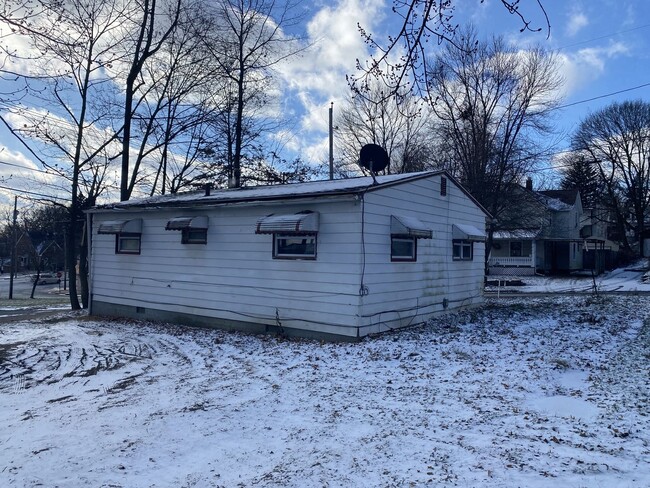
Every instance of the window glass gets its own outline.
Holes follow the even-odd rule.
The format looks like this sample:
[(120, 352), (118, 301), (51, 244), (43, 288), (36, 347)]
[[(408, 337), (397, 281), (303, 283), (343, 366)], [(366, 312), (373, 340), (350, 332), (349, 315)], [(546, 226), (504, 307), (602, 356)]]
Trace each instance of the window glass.
[(182, 231), (182, 244), (207, 244), (207, 229), (199, 229), (184, 228)]
[(298, 236), (290, 235), (274, 234), (274, 249), (273, 258), (301, 259), (316, 259), (316, 235), (304, 235)]
[(116, 235), (116, 253), (121, 254), (140, 254), (141, 234), (134, 234), (122, 233)]
[(522, 242), (520, 241), (512, 241), (510, 244), (510, 256), (513, 257), (521, 257), (522, 255)]
[(416, 261), (416, 239), (413, 237), (405, 237), (391, 236), (391, 261)]
[(473, 260), (473, 244), (471, 241), (461, 240), (453, 240), (453, 260)]

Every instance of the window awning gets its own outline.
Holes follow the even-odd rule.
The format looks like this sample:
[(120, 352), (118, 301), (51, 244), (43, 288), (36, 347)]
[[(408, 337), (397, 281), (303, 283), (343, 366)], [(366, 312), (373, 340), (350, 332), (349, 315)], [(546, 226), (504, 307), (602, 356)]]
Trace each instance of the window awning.
[(208, 229), (208, 216), (184, 216), (182, 217), (176, 217), (169, 220), (166, 225), (165, 229), (168, 230), (199, 229)]
[(259, 219), (256, 225), (256, 234), (270, 234), (274, 233), (291, 234), (317, 234), (319, 225), (319, 212), (303, 212), (294, 214), (278, 215), (273, 214)]
[(98, 230), (98, 234), (109, 234), (132, 233), (136, 233), (140, 234), (142, 231), (142, 219), (133, 219), (129, 220), (120, 220), (106, 221), (99, 224)]
[(426, 227), (418, 218), (411, 217), (391, 215), (391, 235), (404, 235), (412, 237), (429, 239), (432, 238), (432, 230)]
[(486, 236), (485, 232), (471, 225), (463, 224), (452, 224), (452, 235), (453, 239), (456, 239), (472, 241), (486, 241)]

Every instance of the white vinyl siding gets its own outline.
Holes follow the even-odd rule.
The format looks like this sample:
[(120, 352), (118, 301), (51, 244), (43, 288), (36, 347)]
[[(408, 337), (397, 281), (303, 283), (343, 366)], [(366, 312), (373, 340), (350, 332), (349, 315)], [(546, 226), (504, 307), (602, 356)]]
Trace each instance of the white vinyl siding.
[[(441, 197), (439, 190), (439, 175), (428, 178), (366, 194), (365, 200), (365, 224), (366, 272), (364, 278), (367, 294), (363, 297), (362, 322), (369, 330), (380, 331), (421, 321), (433, 313), (443, 311), (442, 301), (447, 299), (449, 309), (481, 303), (484, 272), (484, 242), (474, 243), (473, 261), (453, 261), (452, 256), (452, 224), (457, 223), (471, 225), (479, 229), (485, 229), (485, 214), (451, 181), (447, 180), (447, 195)], [(389, 231), (391, 214), (410, 215), (416, 217), (432, 230), (432, 239), (418, 239), (417, 262), (390, 262), (390, 240), (386, 236)]]
[[(143, 213), (141, 254), (136, 256), (114, 255), (114, 236), (93, 235), (93, 298), (98, 301), (239, 320), (246, 320), (283, 326), (308, 328), (324, 321), (336, 325), (353, 328), (359, 301), (359, 213), (354, 210), (359, 203), (348, 201), (328, 204), (320, 223), (317, 260), (295, 260), (273, 259), (273, 234), (255, 234), (257, 219), (270, 212), (272, 207), (216, 208), (210, 215), (207, 244), (202, 246), (182, 245), (177, 233), (164, 230), (166, 223), (174, 215), (167, 213)], [(299, 205), (292, 207), (283, 204), (281, 212), (296, 212), (309, 209), (320, 210), (319, 205)], [(94, 229), (105, 216), (96, 213)]]
[[(167, 222), (178, 215), (188, 215), (187, 207), (181, 213), (170, 210), (120, 211), (120, 218), (142, 218), (141, 254), (137, 255), (115, 255), (113, 235), (98, 235), (96, 230), (102, 221), (115, 219), (115, 212), (94, 212), (91, 261), (93, 301), (226, 320), (240, 321), (351, 336), (364, 335), (418, 322), (443, 310), (443, 300), (447, 301), (450, 309), (481, 302), (484, 260), (484, 243), (474, 243), (474, 259), (470, 261), (452, 261), (452, 223), (461, 223), (484, 229), (485, 215), (451, 180), (447, 180), (447, 196), (440, 197), (440, 174), (367, 191), (362, 199), (349, 195), (327, 199), (308, 197), (302, 201), (204, 207), (195, 211), (210, 218), (206, 244), (199, 246), (182, 245), (178, 233), (164, 230)], [(289, 214), (307, 211), (319, 212), (316, 259), (273, 259), (273, 234), (255, 234), (259, 219), (270, 214)], [(417, 218), (432, 234), (432, 238), (417, 238), (417, 262), (391, 262), (391, 215)]]

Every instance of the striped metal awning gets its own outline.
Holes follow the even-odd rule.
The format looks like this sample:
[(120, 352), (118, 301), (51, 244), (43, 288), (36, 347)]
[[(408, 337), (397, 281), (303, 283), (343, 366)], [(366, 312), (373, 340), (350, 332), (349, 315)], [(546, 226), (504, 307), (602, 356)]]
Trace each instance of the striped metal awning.
[(478, 242), (486, 240), (486, 236), (485, 232), (471, 225), (465, 224), (452, 224), (452, 235), (453, 239), (465, 240)]
[(132, 219), (130, 220), (116, 220), (101, 222), (98, 228), (98, 234), (109, 234), (132, 233), (136, 233), (138, 234), (142, 232), (142, 219)]
[(167, 230), (199, 229), (208, 229), (208, 216), (184, 216), (173, 218), (168, 221), (165, 228)]
[(391, 215), (391, 235), (403, 235), (417, 238), (432, 239), (432, 230), (430, 229), (418, 219), (414, 217)]
[(258, 219), (256, 226), (256, 234), (271, 234), (275, 233), (286, 234), (317, 234), (319, 225), (319, 212), (302, 212), (294, 214), (274, 215), (274, 214)]

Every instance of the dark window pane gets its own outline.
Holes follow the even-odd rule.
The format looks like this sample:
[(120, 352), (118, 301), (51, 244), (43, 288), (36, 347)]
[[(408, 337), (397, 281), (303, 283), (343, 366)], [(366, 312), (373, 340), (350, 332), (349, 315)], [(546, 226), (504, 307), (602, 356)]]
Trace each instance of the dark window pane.
[(416, 257), (416, 242), (415, 238), (391, 237), (391, 260), (408, 261), (415, 261)]

